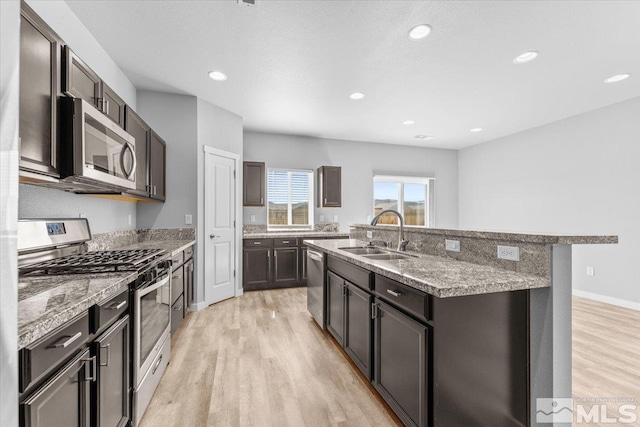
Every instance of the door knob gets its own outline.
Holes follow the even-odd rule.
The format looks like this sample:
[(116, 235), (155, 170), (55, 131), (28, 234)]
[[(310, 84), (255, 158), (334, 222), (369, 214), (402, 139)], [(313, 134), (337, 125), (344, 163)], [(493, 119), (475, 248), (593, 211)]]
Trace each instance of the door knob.
[(213, 234), (210, 234), (209, 238), (210, 237), (212, 239), (217, 237), (219, 237)]

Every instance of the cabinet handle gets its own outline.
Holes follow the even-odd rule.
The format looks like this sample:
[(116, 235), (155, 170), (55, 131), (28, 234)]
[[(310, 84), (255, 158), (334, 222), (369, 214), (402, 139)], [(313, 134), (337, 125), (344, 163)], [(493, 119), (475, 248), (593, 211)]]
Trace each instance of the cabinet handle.
[(291, 241), (287, 240), (282, 241), (283, 244), (287, 244)]
[(104, 108), (104, 112), (107, 116), (109, 113), (109, 102), (108, 100), (104, 100), (103, 102)]
[(390, 289), (387, 289), (387, 293), (395, 297), (398, 297), (402, 295), (401, 293)]
[(75, 335), (71, 336), (64, 336), (59, 340), (55, 343), (47, 347), (50, 348), (66, 348), (82, 336), (82, 332), (77, 332)]
[(324, 198), (324, 204), (327, 205), (327, 198)]
[(271, 250), (268, 250), (267, 254), (268, 252), (268, 258), (271, 258)]
[(108, 367), (110, 363), (111, 350), (110, 345), (110, 344), (108, 344), (104, 346), (100, 346), (100, 350), (105, 349), (107, 350), (106, 362), (103, 364), (104, 363), (100, 363), (100, 366), (103, 367)]
[(97, 371), (96, 362), (96, 356), (93, 356), (87, 359), (81, 359), (85, 362), (89, 362), (91, 366), (91, 375), (89, 376), (85, 375), (85, 381), (89, 381), (96, 382), (97, 378), (96, 371)]
[(261, 201), (260, 204), (264, 204), (264, 198), (261, 197)]
[(374, 303), (372, 303), (371, 306), (371, 319), (376, 319), (377, 315), (377, 305)]
[(124, 307), (127, 303), (126, 299), (125, 301), (118, 302), (114, 302), (108, 305), (105, 309), (110, 310), (118, 310)]
[(253, 244), (256, 245), (260, 245), (263, 243), (259, 241), (254, 241)]
[(162, 354), (161, 354), (158, 360), (152, 370), (152, 375), (155, 374), (155, 373), (159, 366), (162, 360)]
[(155, 184), (153, 187), (153, 195), (157, 195), (157, 187)]

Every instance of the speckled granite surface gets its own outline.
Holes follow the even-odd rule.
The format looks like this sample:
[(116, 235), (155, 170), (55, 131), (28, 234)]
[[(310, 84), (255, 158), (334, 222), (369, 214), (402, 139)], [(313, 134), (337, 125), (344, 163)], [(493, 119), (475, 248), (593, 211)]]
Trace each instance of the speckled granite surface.
[(129, 283), (135, 278), (136, 274), (132, 272), (121, 272), (117, 273), (105, 273), (88, 275), (62, 275), (19, 278), (18, 303), (18, 349), (22, 348), (37, 340), (69, 320), (86, 311), (91, 306), (109, 298), (126, 289)]
[[(44, 336), (66, 322), (85, 311), (91, 306), (105, 300), (127, 288), (128, 284), (136, 277), (136, 272), (120, 272), (114, 273), (37, 276), (25, 276), (19, 278), (18, 303), (18, 349), (22, 348)], [(195, 239), (188, 239), (178, 240), (161, 238), (157, 240), (147, 240), (124, 246), (102, 247), (98, 250), (119, 248), (132, 249), (142, 249), (147, 248), (162, 249), (172, 255), (194, 244)], [(160, 236), (173, 237), (185, 237), (181, 234), (161, 233), (152, 235), (156, 238)], [(123, 239), (117, 242), (122, 243)]]
[[(337, 223), (319, 223), (314, 225), (314, 230), (309, 232), (319, 232), (336, 233), (340, 232), (340, 224), (336, 222)], [(268, 233), (268, 228), (266, 224), (243, 224), (243, 234), (261, 234)]]
[(155, 241), (168, 240), (195, 240), (195, 229), (191, 228), (174, 228), (170, 229), (145, 229), (129, 230), (92, 234), (92, 239), (88, 244), (89, 251), (106, 250), (126, 247), (136, 243), (151, 240)]
[(550, 283), (548, 278), (505, 270), (491, 266), (481, 265), (436, 256), (412, 253), (415, 257), (402, 260), (388, 261), (373, 260), (344, 251), (338, 248), (346, 247), (363, 246), (367, 242), (351, 239), (345, 240), (307, 240), (307, 245), (334, 256), (429, 294), (442, 298), (538, 288), (549, 287)]
[(287, 232), (276, 232), (254, 233), (244, 233), (242, 238), (294, 238), (298, 237), (301, 238), (324, 237), (345, 238), (349, 238), (349, 233), (326, 232), (312, 231), (297, 232), (295, 231), (291, 231)]

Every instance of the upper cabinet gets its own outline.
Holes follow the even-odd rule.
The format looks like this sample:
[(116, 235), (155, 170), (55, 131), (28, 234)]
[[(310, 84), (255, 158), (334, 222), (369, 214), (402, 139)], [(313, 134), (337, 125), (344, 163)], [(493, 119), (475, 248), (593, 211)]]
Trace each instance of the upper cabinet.
[(166, 159), (166, 142), (156, 133), (152, 129), (150, 133), (149, 146), (148, 166), (149, 168), (149, 196), (153, 199), (165, 201), (166, 197), (165, 165)]
[(151, 129), (132, 109), (127, 106), (125, 110), (125, 130), (135, 138), (136, 164), (136, 189), (128, 192), (137, 196), (148, 197), (150, 193), (148, 170), (148, 154)]
[(58, 105), (61, 92), (60, 82), (62, 41), (23, 1), (21, 10), (20, 43), (20, 82), (19, 105), (20, 168), (21, 172), (32, 172), (54, 178), (59, 178), (59, 130)]
[(243, 206), (249, 206), (258, 207), (265, 206), (265, 163), (261, 162), (243, 162)]
[(125, 103), (110, 87), (66, 45), (63, 60), (64, 80), (64, 93), (70, 96), (78, 98), (82, 98), (101, 111), (121, 127), (124, 127), (125, 109)]
[(322, 166), (317, 169), (317, 183), (318, 187), (317, 196), (317, 207), (341, 207), (341, 167), (329, 166)]

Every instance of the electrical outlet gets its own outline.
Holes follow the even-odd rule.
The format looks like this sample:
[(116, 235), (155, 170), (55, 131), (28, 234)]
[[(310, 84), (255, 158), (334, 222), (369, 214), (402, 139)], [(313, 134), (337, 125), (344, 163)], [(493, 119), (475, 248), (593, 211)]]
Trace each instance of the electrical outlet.
[(371, 215), (367, 215), (367, 217), (366, 222), (369, 223), (372, 221)]
[(334, 215), (333, 217), (333, 221), (336, 222), (338, 222), (338, 215)]
[(193, 223), (192, 216), (191, 214), (185, 214), (185, 224), (187, 225), (191, 225)]
[(503, 246), (497, 245), (497, 258), (502, 259), (513, 261), (519, 261), (519, 248), (511, 246)]
[(251, 223), (255, 223), (256, 221), (256, 216), (254, 215), (250, 215), (250, 221)]
[(366, 234), (367, 238), (372, 239), (373, 237), (373, 231), (367, 231)]
[(594, 267), (590, 266), (587, 266), (586, 268), (586, 272), (587, 276), (594, 276), (595, 274)]
[(460, 241), (456, 240), (450, 240), (446, 239), (445, 242), (445, 247), (447, 251), (460, 252)]
[(82, 213), (80, 213), (79, 216), (79, 218), (85, 218), (87, 217), (86, 214)]
[(320, 222), (324, 222), (325, 218), (324, 215), (320, 215), (319, 218)]
[(128, 214), (128, 225), (132, 225), (132, 218), (131, 214)]

